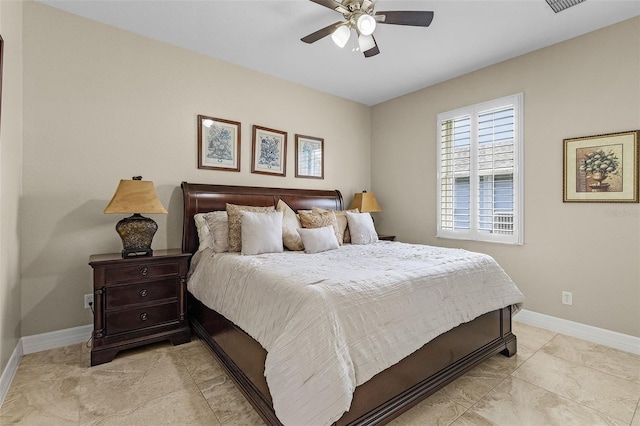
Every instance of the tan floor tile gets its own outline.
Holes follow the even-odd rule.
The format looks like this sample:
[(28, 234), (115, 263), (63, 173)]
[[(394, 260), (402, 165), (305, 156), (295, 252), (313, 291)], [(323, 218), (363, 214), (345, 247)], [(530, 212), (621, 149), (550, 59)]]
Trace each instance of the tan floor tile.
[(77, 423), (79, 416), (79, 402), (77, 388), (82, 368), (78, 366), (81, 357), (80, 344), (26, 355), (22, 358), (0, 410), (0, 424), (40, 424), (45, 421), (51, 424), (72, 424)]
[(42, 365), (29, 367), (20, 365), (12, 381), (10, 390), (22, 390), (33, 389), (58, 383), (65, 378), (73, 378), (76, 382), (85, 369), (76, 365), (53, 364), (53, 365), (42, 364)]
[(84, 426), (92, 425), (109, 426), (133, 425), (140, 426), (173, 425), (179, 424), (193, 426), (220, 426), (206, 401), (197, 387), (193, 384), (188, 387), (151, 400), (136, 407), (103, 417), (91, 419), (82, 417), (80, 424)]
[(19, 363), (22, 366), (33, 368), (46, 368), (53, 365), (72, 365), (76, 366), (79, 364), (82, 354), (82, 344), (78, 344), (59, 348), (52, 349), (40, 352), (24, 355)]
[(81, 355), (81, 345), (74, 345), (66, 347), (48, 350), (23, 356), (11, 384), (11, 389), (33, 388), (43, 382), (56, 382), (65, 377), (77, 377), (81, 373), (83, 369), (80, 365)]
[(601, 413), (521, 380), (509, 377), (469, 410), (465, 415), (470, 422), (474, 421), (470, 416), (478, 416), (482, 419), (497, 425), (512, 426), (538, 426), (542, 425), (549, 426), (556, 425), (560, 426), (573, 425), (579, 426), (590, 425), (624, 425), (625, 423), (608, 417)]
[(467, 408), (470, 407), (484, 396), (517, 368), (517, 361), (514, 357), (508, 358), (500, 354), (498, 354), (473, 369), (443, 388), (439, 392), (451, 400)]
[(465, 411), (464, 407), (455, 403), (440, 393), (436, 393), (414, 407), (389, 423), (390, 426), (444, 426), (448, 425), (457, 418)]
[(526, 324), (514, 320), (513, 323), (513, 332), (517, 337), (517, 355), (520, 359), (525, 360), (527, 359), (544, 346), (558, 333)]
[(513, 373), (513, 377), (526, 381), (566, 398), (592, 408), (629, 424), (633, 417), (640, 393), (640, 384), (601, 372), (548, 354), (544, 352), (538, 352)]
[(597, 370), (640, 383), (640, 355), (636, 355), (628, 352), (621, 351), (576, 338), (559, 334), (552, 339), (542, 350), (550, 355), (580, 364)]
[(175, 353), (179, 356), (183, 364), (187, 369), (189, 373), (196, 383), (201, 383), (218, 377), (226, 374), (210, 350), (199, 340), (191, 341), (193, 342), (176, 347)]
[(640, 426), (640, 401), (637, 407), (636, 406), (636, 411), (633, 419), (631, 423), (631, 426)]
[(0, 424), (5, 425), (13, 424), (32, 425), (38, 425), (42, 424), (55, 425), (77, 424), (79, 419), (79, 399), (77, 393), (77, 384), (79, 379), (75, 377), (61, 377), (57, 380), (46, 380), (32, 382), (29, 386), (15, 387), (11, 386), (0, 409)]
[(193, 381), (177, 355), (170, 351), (160, 350), (156, 350), (148, 352), (145, 357), (133, 356), (86, 369), (81, 378), (79, 387), (82, 416), (90, 418), (111, 415), (126, 409), (137, 407), (151, 400), (177, 391), (189, 386)]
[(241, 426), (264, 425), (264, 422), (228, 376), (224, 375), (211, 380), (197, 384), (218, 420), (223, 426)]
[(498, 426), (498, 425), (471, 411), (467, 411), (455, 421), (450, 426)]

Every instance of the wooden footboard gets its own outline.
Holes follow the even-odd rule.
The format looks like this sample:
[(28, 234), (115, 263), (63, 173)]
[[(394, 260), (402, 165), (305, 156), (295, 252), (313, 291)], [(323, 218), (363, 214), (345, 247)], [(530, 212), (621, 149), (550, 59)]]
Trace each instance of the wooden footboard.
[[(386, 423), (466, 372), (484, 360), (500, 352), (511, 357), (517, 352), (516, 336), (512, 334), (510, 307), (488, 313), (455, 328), (441, 335), (401, 361), (356, 388), (350, 409), (335, 425), (376, 425)], [(221, 315), (209, 309), (189, 294), (189, 312), (192, 329), (206, 343), (249, 401), (268, 425), (281, 425), (273, 409), (271, 397), (264, 375), (264, 365), (267, 353), (261, 345)]]

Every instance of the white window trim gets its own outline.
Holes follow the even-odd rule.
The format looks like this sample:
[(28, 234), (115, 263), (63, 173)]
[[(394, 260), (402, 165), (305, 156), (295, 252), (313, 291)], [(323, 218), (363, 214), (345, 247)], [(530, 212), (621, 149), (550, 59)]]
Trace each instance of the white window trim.
[[(523, 119), (524, 115), (523, 106), (523, 93), (513, 95), (442, 113), (437, 115), (437, 207), (437, 231), (436, 236), (442, 238), (468, 240), (524, 245), (524, 174)], [(473, 226), (468, 230), (454, 230), (442, 229), (442, 210), (441, 206), (442, 188), (441, 176), (442, 156), (442, 140), (441, 123), (446, 120), (454, 119), (461, 116), (470, 115), (474, 118), (481, 112), (513, 104), (514, 110), (514, 154), (515, 158), (513, 174), (514, 184), (514, 235), (505, 235), (481, 232)], [(477, 143), (471, 143), (471, 175), (477, 175)], [(472, 222), (477, 218), (477, 203), (472, 202), (470, 207)], [(477, 120), (471, 119), (471, 133), (477, 141)], [(471, 193), (477, 195), (477, 183), (475, 179), (470, 179)]]

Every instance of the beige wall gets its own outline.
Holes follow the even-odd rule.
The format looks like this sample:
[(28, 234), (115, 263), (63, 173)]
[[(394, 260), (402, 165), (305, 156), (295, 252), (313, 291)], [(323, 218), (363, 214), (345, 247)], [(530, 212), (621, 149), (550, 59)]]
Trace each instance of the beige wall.
[[(525, 309), (635, 336), (640, 336), (640, 212), (638, 204), (562, 203), (563, 138), (568, 138), (640, 129), (640, 18), (634, 18), (618, 24), (463, 76), (375, 106), (372, 110), (372, 186), (384, 210), (375, 223), (381, 231), (398, 235), (402, 241), (461, 247), (492, 254), (511, 276), (527, 297)], [(521, 246), (466, 242), (436, 238), (436, 114), (519, 92), (524, 92), (525, 210), (525, 244)], [(573, 306), (561, 305), (561, 290), (573, 291)]]
[[(159, 226), (153, 248), (180, 247), (182, 214), (181, 181), (246, 185), (340, 189), (348, 203), (353, 193), (370, 186), (370, 108), (362, 105), (94, 22), (36, 3), (27, 2), (24, 7), (24, 160), (22, 266), (22, 336), (30, 335), (92, 323), (90, 311), (83, 308), (83, 294), (91, 292), (91, 270), (87, 263), (90, 254), (121, 251), (121, 242), (113, 227), (122, 215), (104, 215), (102, 211), (113, 194), (119, 179), (139, 175), (154, 181), (161, 200), (170, 213), (166, 216), (153, 215)], [(241, 173), (197, 169), (196, 118), (198, 113), (242, 122)], [(250, 173), (252, 124), (288, 131), (287, 176), (283, 178)], [(294, 178), (294, 137), (298, 133), (325, 138), (325, 180)]]
[(0, 372), (4, 371), (9, 359), (21, 336), (20, 324), (21, 314), (20, 307), (21, 299), (19, 259), (20, 255), (19, 222), (19, 206), (21, 182), (22, 158), (22, 3), (0, 1), (0, 34), (4, 40), (4, 57), (0, 136), (0, 297)]

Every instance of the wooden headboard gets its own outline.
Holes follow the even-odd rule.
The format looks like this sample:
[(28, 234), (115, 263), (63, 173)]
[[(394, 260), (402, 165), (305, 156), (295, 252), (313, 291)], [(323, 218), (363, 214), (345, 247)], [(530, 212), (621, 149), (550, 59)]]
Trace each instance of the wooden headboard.
[(339, 190), (324, 190), (292, 189), (201, 184), (182, 182), (184, 206), (182, 252), (195, 253), (198, 248), (199, 242), (194, 219), (194, 214), (226, 209), (226, 203), (241, 205), (262, 206), (276, 206), (279, 199), (283, 199), (294, 211), (309, 209), (316, 207), (327, 209), (343, 210), (343, 199)]

